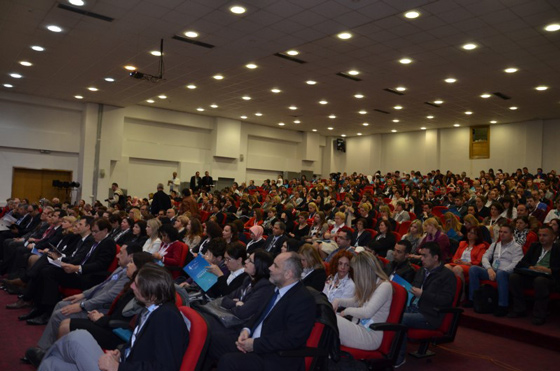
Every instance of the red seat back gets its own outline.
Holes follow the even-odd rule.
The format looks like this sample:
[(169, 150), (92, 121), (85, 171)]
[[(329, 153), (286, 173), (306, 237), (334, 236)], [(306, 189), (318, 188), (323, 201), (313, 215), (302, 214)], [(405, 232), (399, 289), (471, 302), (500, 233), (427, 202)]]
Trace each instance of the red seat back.
[[(389, 316), (386, 321), (388, 323), (392, 323), (397, 324), (401, 322), (404, 311), (407, 303), (408, 295), (405, 288), (394, 282), (391, 282), (393, 289), (393, 293)], [(384, 331), (382, 341), (380, 347), (377, 349), (384, 354), (389, 354), (391, 347), (392, 343), (396, 333), (393, 331)]]
[(411, 222), (409, 219), (408, 221), (404, 221), (400, 223), (398, 228), (397, 231), (401, 236), (406, 234), (407, 233), (410, 226)]
[[(446, 333), (450, 330), (453, 321), (454, 315), (453, 313), (447, 313), (445, 316), (443, 321), (438, 330), (445, 334)], [(457, 307), (459, 304), (460, 299), (463, 285), (462, 280), (458, 277), (456, 277), (456, 290), (455, 295), (453, 301), (452, 307)]]
[[(306, 343), (306, 347), (311, 348), (318, 348), (321, 337), (324, 330), (325, 325), (316, 321), (309, 337), (308, 338)], [(314, 357), (305, 357), (305, 371), (310, 370), (314, 359)]]
[(189, 344), (183, 358), (180, 371), (197, 371), (202, 369), (203, 364), (208, 344), (208, 328), (206, 322), (203, 317), (194, 310), (188, 307), (183, 306), (178, 309), (185, 315), (185, 317), (189, 320), (191, 325), (189, 333)]

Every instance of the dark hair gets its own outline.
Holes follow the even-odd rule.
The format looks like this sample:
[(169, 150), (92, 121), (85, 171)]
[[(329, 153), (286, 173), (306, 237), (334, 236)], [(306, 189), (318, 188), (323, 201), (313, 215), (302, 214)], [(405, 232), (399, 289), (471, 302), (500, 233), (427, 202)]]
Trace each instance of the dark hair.
[(290, 251), (296, 252), (298, 251), (301, 244), (301, 241), (299, 241), (296, 239), (291, 238), (287, 238), (286, 241), (287, 246), (287, 250)]
[(234, 224), (236, 227), (239, 234), (239, 231), (243, 231), (244, 229), (244, 225), (243, 221), (239, 219), (236, 219), (231, 223)]
[(270, 270), (268, 269), (274, 261), (274, 257), (268, 252), (262, 249), (257, 249), (253, 252), (254, 256), (253, 264), (255, 264), (255, 274), (253, 277), (253, 283), (257, 283), (261, 278), (268, 279), (270, 276)]
[[(380, 218), (379, 225), (382, 223), (386, 226), (387, 229), (386, 234), (391, 234), (392, 230), (392, 225), (390, 221), (389, 220), (381, 219)], [(379, 231), (379, 227), (378, 225), (378, 229)]]
[(405, 254), (410, 254), (412, 251), (412, 245), (410, 241), (405, 239), (403, 239), (399, 241), (398, 240), (397, 244), (405, 247)]
[(286, 225), (285, 223), (281, 221), (278, 221), (273, 224), (277, 225), (278, 225), (278, 226), (281, 230), (285, 232), (286, 230)]
[(188, 234), (190, 237), (197, 236), (201, 235), (203, 230), (202, 227), (202, 225), (199, 219), (192, 217), (194, 218), (190, 218), (191, 227), (190, 228), (190, 233)]
[(501, 225), (500, 228), (503, 227), (505, 227), (509, 229), (510, 231), (510, 233), (514, 233), (515, 228), (514, 227), (511, 223), (505, 223)]
[(207, 247), (207, 251), (210, 251), (214, 256), (215, 257), (221, 257), (223, 258), (225, 253), (227, 244), (225, 240), (221, 237), (215, 237), (217, 238), (213, 238), (208, 242)]
[(150, 264), (145, 266), (138, 271), (136, 278), (138, 290), (142, 296), (158, 305), (169, 302), (175, 302), (175, 297), (176, 293), (173, 281), (169, 273), (164, 269), (155, 265)]
[(95, 219), (91, 216), (84, 216), (80, 218), (86, 221), (86, 227), (88, 224), (90, 228), (92, 227), (95, 221)]
[(100, 231), (105, 230), (109, 233), (111, 232), (112, 228), (108, 221), (104, 219), (97, 219), (95, 223)]
[[(225, 225), (229, 226), (231, 230), (232, 237), (231, 238), (231, 243), (237, 242), (239, 238), (237, 226), (233, 223), (229, 223)], [(226, 227), (224, 225), (224, 230), (225, 228)], [(245, 260), (244, 258), (243, 260)]]
[(222, 228), (215, 222), (209, 220), (207, 221), (206, 222), (206, 227), (207, 235), (212, 238), (222, 237)]
[(421, 247), (429, 252), (432, 257), (438, 256), (438, 261), (442, 262), (442, 252), (440, 247), (438, 243), (436, 242), (427, 242)]
[(165, 234), (171, 242), (177, 241), (178, 239), (178, 231), (170, 224), (164, 224), (159, 228), (159, 232), (162, 236)]
[(124, 218), (120, 221), (126, 220), (131, 229), (134, 225), (135, 224), (133, 219), (131, 218), (125, 217), (127, 218)]
[[(477, 238), (476, 236), (475, 244), (478, 244), (476, 245), (483, 243), (484, 239), (484, 238), (481, 227), (477, 226), (473, 226), (469, 228), (467, 233), (473, 230), (475, 231)], [(485, 227), (484, 227), (482, 228), (487, 228)], [(467, 240), (468, 242), (468, 237)]]
[(134, 223), (140, 227), (140, 234), (139, 236), (143, 237), (147, 235), (146, 229), (147, 225), (146, 221), (142, 220), (139, 220)]
[(132, 243), (132, 244), (125, 245), (120, 248), (122, 249), (126, 249), (128, 255), (132, 255), (137, 253), (142, 252), (143, 248), (144, 247), (140, 244), (136, 243)]
[(121, 220), (121, 219), (119, 215), (117, 214), (111, 214), (108, 219), (108, 220), (110, 223), (114, 223), (118, 222), (120, 226)]
[(238, 241), (236, 242), (231, 242), (228, 246), (226, 251), (229, 256), (233, 259), (236, 260), (240, 258), (241, 258), (243, 263), (245, 261), (247, 257), (247, 253), (246, 248), (244, 244)]
[(497, 202), (492, 202), (490, 208), (493, 207), (495, 207), (501, 214), (504, 210), (504, 206), (501, 203)]
[(184, 197), (188, 197), (191, 196), (191, 192), (189, 188), (184, 188), (181, 192)]
[(59, 218), (62, 218), (68, 215), (66, 211), (65, 210), (57, 209), (53, 212), (59, 212)]

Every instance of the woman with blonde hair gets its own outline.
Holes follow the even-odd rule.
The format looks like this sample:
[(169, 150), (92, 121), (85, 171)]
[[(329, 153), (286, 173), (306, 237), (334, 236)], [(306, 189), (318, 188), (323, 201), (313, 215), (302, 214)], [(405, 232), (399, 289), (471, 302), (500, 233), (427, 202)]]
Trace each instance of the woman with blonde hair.
[(327, 276), (321, 257), (316, 249), (310, 244), (306, 243), (300, 247), (299, 252), (302, 258), (301, 260), (303, 265), (302, 282), (305, 286), (311, 287), (318, 291), (322, 292), (324, 287)]
[[(469, 228), (474, 227), (484, 227), (474, 215), (468, 213), (463, 219), (463, 225), (461, 229), (461, 232), (463, 236), (463, 241), (467, 241), (467, 232)], [(488, 228), (482, 228), (481, 230), (483, 237), (484, 241), (490, 244), (492, 243), (492, 239)]]
[(426, 235), (419, 244), (418, 249), (421, 249), (424, 244), (428, 242), (436, 242), (440, 246), (442, 255), (441, 256), (442, 262), (447, 262), (450, 257), (450, 242), (448, 237), (443, 231), (441, 226), (435, 217), (432, 217), (425, 220), (423, 224), (424, 230), (426, 233)]
[[(376, 257), (369, 252), (363, 251), (353, 258), (350, 264), (354, 272), (355, 296), (350, 299), (335, 299), (332, 304), (335, 311), (340, 307), (346, 308), (337, 316), (337, 321), (341, 345), (364, 350), (374, 350), (380, 347), (383, 336), (383, 331), (370, 331), (369, 326), (374, 323), (381, 323), (387, 320), (391, 304), (393, 290), (388, 278)], [(351, 316), (351, 320), (346, 319), (345, 316)]]
[(423, 234), (423, 229), (422, 222), (418, 219), (414, 219), (411, 223), (406, 234), (401, 238), (410, 242), (412, 247), (411, 250), (410, 258), (420, 262), (421, 256), (418, 251), (418, 247), (423, 238), (424, 232)]
[(144, 244), (142, 250), (151, 254), (155, 253), (155, 252), (159, 251), (161, 244), (161, 240), (159, 237), (159, 229), (162, 224), (160, 220), (156, 218), (152, 218), (147, 221), (146, 229), (146, 233), (148, 238)]
[(454, 239), (452, 240), (460, 241), (463, 237), (461, 230), (462, 226), (457, 217), (451, 212), (446, 212), (444, 215), (444, 224), (443, 229), (446, 233), (449, 239)]

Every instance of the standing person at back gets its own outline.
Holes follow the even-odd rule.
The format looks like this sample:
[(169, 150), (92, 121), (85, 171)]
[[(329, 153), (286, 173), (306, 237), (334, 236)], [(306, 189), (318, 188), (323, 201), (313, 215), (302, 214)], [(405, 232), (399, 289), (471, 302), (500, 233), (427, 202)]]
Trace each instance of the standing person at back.
[(164, 187), (162, 183), (157, 184), (157, 192), (153, 196), (151, 207), (151, 215), (157, 215), (162, 210), (165, 212), (172, 207), (170, 197), (163, 191)]

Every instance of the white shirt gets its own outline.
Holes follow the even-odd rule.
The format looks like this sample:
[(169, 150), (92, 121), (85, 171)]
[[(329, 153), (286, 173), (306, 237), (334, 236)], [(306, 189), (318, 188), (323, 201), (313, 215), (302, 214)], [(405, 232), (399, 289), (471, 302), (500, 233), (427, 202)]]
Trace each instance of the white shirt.
[(226, 281), (228, 286), (229, 286), (234, 279), (243, 273), (244, 273), (244, 268), (241, 268), (233, 272), (230, 272), (229, 276), (228, 276)]
[[(296, 285), (299, 281), (296, 281), (296, 282), (278, 289), (279, 292), (274, 303), (267, 316), (273, 311), (274, 307), (279, 301), (292, 287)], [(258, 325), (253, 334), (252, 338), (256, 338), (260, 337), (262, 328), (262, 324), (263, 324), (265, 319)], [(249, 332), (250, 334), (250, 328), (249, 330), (248, 328)]]

